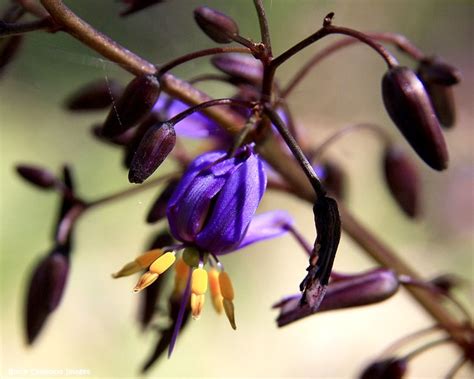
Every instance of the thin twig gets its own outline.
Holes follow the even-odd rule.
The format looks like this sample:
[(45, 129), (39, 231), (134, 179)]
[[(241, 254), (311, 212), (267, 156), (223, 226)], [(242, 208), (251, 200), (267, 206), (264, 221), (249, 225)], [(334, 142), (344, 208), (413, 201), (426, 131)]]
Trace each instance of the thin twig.
[(271, 41), (268, 22), (262, 0), (254, 0), (254, 3), (257, 13), (260, 27), (262, 42), (265, 46), (267, 52), (270, 58), (272, 56), (272, 52)]

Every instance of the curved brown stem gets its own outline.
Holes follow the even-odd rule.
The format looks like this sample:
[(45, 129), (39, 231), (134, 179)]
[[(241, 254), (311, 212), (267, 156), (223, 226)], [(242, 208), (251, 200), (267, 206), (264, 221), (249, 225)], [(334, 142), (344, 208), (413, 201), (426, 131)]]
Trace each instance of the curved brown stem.
[[(287, 98), (289, 95), (311, 70), (320, 62), (341, 49), (361, 42), (359, 40), (351, 37), (347, 37), (336, 42), (328, 46), (314, 55), (293, 77), (281, 92), (280, 97)], [(426, 55), (420, 50), (403, 35), (394, 33), (375, 33), (367, 32), (366, 35), (375, 40), (382, 42), (392, 43), (398, 48), (416, 60), (420, 60)]]

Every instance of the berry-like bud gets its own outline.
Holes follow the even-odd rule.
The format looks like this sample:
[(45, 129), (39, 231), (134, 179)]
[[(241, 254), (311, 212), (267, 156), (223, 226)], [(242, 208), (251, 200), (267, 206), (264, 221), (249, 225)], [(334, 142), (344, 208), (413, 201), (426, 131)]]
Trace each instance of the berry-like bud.
[(233, 41), (233, 37), (238, 35), (239, 31), (237, 23), (230, 17), (216, 10), (203, 6), (194, 9), (194, 17), (196, 22), (204, 33), (214, 41), (218, 43), (229, 43)]
[(134, 126), (144, 119), (149, 114), (156, 102), (161, 91), (158, 79), (152, 75), (138, 76), (129, 83), (125, 89), (123, 94), (114, 105), (111, 109), (104, 123), (102, 133), (106, 137), (112, 137), (120, 135), (128, 129)]
[(222, 54), (216, 55), (211, 59), (211, 63), (218, 69), (234, 78), (242, 79), (252, 84), (257, 84), (261, 83), (263, 76), (263, 67), (261, 62), (253, 57), (252, 55), (236, 53), (230, 53), (228, 54)]
[(123, 86), (112, 80), (102, 80), (97, 80), (87, 84), (76, 91), (66, 100), (65, 104), (66, 108), (72, 111), (80, 111), (99, 110), (109, 106), (123, 94)]
[(386, 149), (384, 156), (384, 171), (386, 182), (393, 197), (401, 208), (409, 217), (414, 218), (419, 215), (419, 206), (420, 180), (415, 165), (409, 159), (403, 150), (398, 147), (391, 146)]
[(27, 340), (29, 344), (32, 344), (38, 335), (50, 314), (56, 309), (60, 302), (65, 286), (68, 274), (69, 266), (68, 258), (62, 253), (55, 251), (42, 260), (35, 269), (31, 278), (28, 291), (26, 309), (26, 322)]
[(446, 144), (439, 124), (429, 98), (422, 83), (413, 71), (405, 67), (393, 67), (384, 76), (382, 83), (382, 93), (385, 106), (391, 118), (404, 136), (421, 158), (432, 168), (438, 170), (442, 170), (447, 167), (448, 159), (448, 154)]
[(437, 117), (443, 127), (449, 128), (454, 125), (456, 118), (456, 112), (453, 91), (451, 86), (457, 84), (461, 79), (459, 71), (453, 67), (440, 60), (439, 58), (433, 57), (421, 61), (419, 66), (417, 74), (424, 85), (429, 96)]
[(457, 84), (461, 81), (461, 75), (458, 69), (448, 64), (438, 57), (428, 57), (430, 58), (423, 59), (420, 63), (418, 70), (422, 75), (424, 81), (425, 81), (445, 86), (451, 86)]
[(149, 177), (161, 164), (166, 158), (175, 146), (176, 140), (176, 134), (174, 128), (174, 126), (168, 123), (158, 123), (147, 130), (134, 155), (130, 166), (129, 177), (129, 181), (132, 183), (141, 183)]
[(38, 187), (45, 189), (49, 189), (55, 186), (57, 182), (57, 179), (55, 175), (49, 171), (43, 168), (38, 166), (28, 165), (17, 165), (16, 169), (18, 173), (22, 178)]

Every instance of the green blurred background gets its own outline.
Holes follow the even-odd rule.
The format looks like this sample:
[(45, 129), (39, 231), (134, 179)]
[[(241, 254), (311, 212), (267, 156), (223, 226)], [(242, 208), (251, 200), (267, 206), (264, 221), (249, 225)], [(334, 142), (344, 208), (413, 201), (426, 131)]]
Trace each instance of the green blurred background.
[[(80, 193), (91, 199), (130, 186), (120, 162), (121, 152), (90, 139), (89, 126), (105, 117), (104, 112), (72, 117), (61, 108), (66, 96), (89, 80), (106, 77), (126, 83), (131, 77), (126, 72), (97, 56), (68, 35), (37, 33), (29, 35), (21, 53), (2, 78), (0, 86), (1, 270), (1, 375), (7, 377), (11, 368), (87, 369), (93, 377), (134, 377), (156, 339), (153, 332), (142, 335), (136, 323), (137, 296), (131, 291), (135, 278), (112, 281), (109, 274), (142, 251), (146, 239), (157, 227), (144, 224), (144, 215), (157, 191), (151, 190), (117, 204), (98, 209), (85, 216), (78, 226), (70, 276), (63, 301), (33, 348), (26, 347), (23, 331), (23, 307), (28, 274), (35, 263), (48, 249), (58, 200), (56, 195), (35, 190), (15, 176), (13, 166), (21, 162), (36, 163), (58, 171), (64, 161), (74, 165)], [(371, 133), (352, 134), (327, 151), (327, 155), (343, 165), (349, 177), (348, 205), (359, 219), (426, 276), (452, 271), (470, 280), (473, 273), (474, 178), (473, 159), (473, 68), (474, 8), (472, 0), (383, 0), (363, 1), (265, 0), (276, 54), (316, 30), (327, 12), (336, 11), (335, 23), (363, 30), (404, 33), (426, 52), (435, 52), (462, 69), (463, 81), (456, 89), (459, 113), (456, 129), (445, 133), (451, 154), (450, 169), (440, 174), (416, 161), (422, 173), (424, 217), (418, 223), (407, 220), (393, 203), (382, 180), (379, 143)], [(192, 322), (180, 336), (173, 358), (157, 363), (150, 376), (169, 377), (352, 377), (395, 338), (432, 323), (403, 291), (385, 303), (375, 306), (314, 316), (279, 330), (269, 306), (283, 295), (296, 292), (307, 262), (305, 256), (288, 236), (279, 240), (263, 243), (223, 259), (233, 279), (236, 292), (237, 332), (232, 331), (224, 317), (215, 316), (209, 302), (200, 321)], [(349, 48), (319, 65), (290, 99), (298, 122), (307, 126), (308, 138), (315, 143), (342, 126), (357, 122), (379, 123), (405, 145), (383, 109), (379, 83), (384, 71), (383, 61), (364, 46)], [(65, 2), (94, 26), (153, 62), (162, 63), (189, 51), (214, 45), (199, 31), (192, 18), (192, 9), (203, 4), (222, 10), (238, 21), (243, 35), (258, 39), (258, 24), (251, 0), (204, 1), (174, 0), (122, 20), (118, 16), (119, 4), (113, 0)], [(315, 237), (311, 210), (306, 204), (280, 194), (267, 193), (260, 211), (283, 208), (291, 211), (299, 227), (310, 241)], [(455, 359), (455, 349), (438, 348), (414, 361), (410, 368), (411, 377), (441, 377)], [(334, 268), (353, 272), (375, 266), (350, 239), (344, 235)], [(283, 83), (318, 47), (312, 46), (282, 68), (279, 77)], [(185, 79), (212, 68), (205, 58), (174, 70)], [(215, 96), (231, 95), (226, 86), (201, 86)], [(464, 303), (472, 306), (472, 287), (470, 283), (458, 293)], [(161, 172), (172, 169), (169, 163)]]

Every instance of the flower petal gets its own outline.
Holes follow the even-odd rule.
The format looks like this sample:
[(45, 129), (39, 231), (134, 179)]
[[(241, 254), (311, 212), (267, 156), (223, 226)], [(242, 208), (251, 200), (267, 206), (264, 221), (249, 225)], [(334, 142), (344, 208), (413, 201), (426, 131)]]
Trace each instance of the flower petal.
[(228, 252), (237, 247), (244, 236), (266, 188), (266, 176), (262, 162), (255, 154), (251, 154), (230, 176), (221, 190), (217, 199), (211, 216), (207, 222), (204, 228), (196, 237), (195, 242), (201, 248), (210, 252), (217, 254)]
[(293, 219), (287, 212), (279, 210), (267, 212), (255, 216), (250, 223), (246, 234), (237, 249), (243, 248), (251, 244), (268, 239), (275, 238), (280, 236), (288, 231), (288, 226), (293, 225)]

